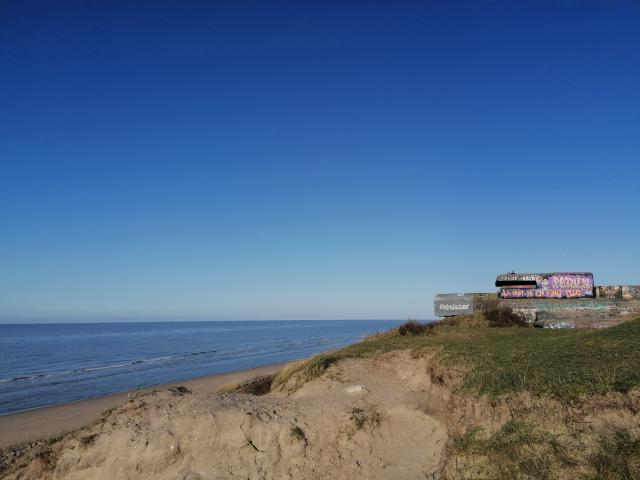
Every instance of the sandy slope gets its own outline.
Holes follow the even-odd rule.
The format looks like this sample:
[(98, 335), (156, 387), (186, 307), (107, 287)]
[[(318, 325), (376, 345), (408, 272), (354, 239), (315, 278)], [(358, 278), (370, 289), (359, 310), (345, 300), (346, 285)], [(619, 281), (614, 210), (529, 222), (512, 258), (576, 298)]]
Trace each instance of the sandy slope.
[[(636, 478), (640, 468), (640, 390), (592, 395), (578, 403), (564, 402), (546, 395), (534, 396), (526, 392), (510, 393), (499, 398), (451, 393), (462, 377), (460, 371), (426, 358), (413, 358), (409, 351), (388, 353), (372, 359), (346, 359), (330, 367), (324, 374), (293, 393), (273, 393), (263, 396), (243, 394), (217, 394), (196, 389), (184, 392), (167, 390), (131, 399), (90, 426), (65, 435), (60, 439), (0, 451), (0, 475), (12, 480), (49, 479), (180, 479), (184, 480), (217, 479), (454, 479), (458, 480), (550, 478), (568, 480), (579, 478)], [(627, 469), (635, 474), (620, 477)]]
[(438, 467), (447, 437), (445, 426), (436, 418), (445, 401), (444, 393), (430, 383), (424, 360), (411, 359), (407, 352), (389, 354), (375, 360), (348, 360), (332, 367), (326, 375), (307, 384), (292, 395), (220, 395), (194, 392), (180, 395), (167, 391), (135, 399), (114, 411), (93, 426), (71, 434), (54, 444), (40, 449), (38, 454), (13, 466), (7, 478), (14, 479), (213, 479), (239, 478), (246, 479), (365, 479), (387, 478), (400, 479), (432, 478)]
[[(44, 439), (83, 427), (99, 419), (105, 410), (120, 406), (128, 400), (134, 392), (124, 392), (92, 399), (79, 401), (22, 412), (0, 416), (0, 449), (16, 444)], [(202, 393), (215, 392), (222, 386), (234, 383), (238, 383), (259, 375), (275, 374), (284, 364), (266, 366), (203, 377), (178, 383), (187, 387), (196, 393)], [(150, 389), (166, 389), (175, 384), (166, 384), (148, 388)]]

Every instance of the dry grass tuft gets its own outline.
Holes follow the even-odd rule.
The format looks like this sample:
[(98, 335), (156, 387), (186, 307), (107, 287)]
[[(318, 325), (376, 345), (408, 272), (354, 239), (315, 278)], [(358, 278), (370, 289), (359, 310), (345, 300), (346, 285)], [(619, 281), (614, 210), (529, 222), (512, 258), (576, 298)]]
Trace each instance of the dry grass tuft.
[(51, 472), (55, 469), (56, 461), (57, 460), (53, 450), (47, 446), (40, 448), (34, 453), (34, 459), (38, 460), (41, 466), (42, 470)]
[(482, 436), (483, 428), (471, 425), (464, 434), (453, 438), (449, 448), (449, 454), (454, 456), (460, 455), (467, 460), (457, 474), (463, 475), (459, 478), (466, 478), (465, 473), (469, 471), (470, 464), (475, 465), (471, 470), (483, 471), (481, 475), (472, 478), (493, 478), (503, 480), (509, 480), (519, 478), (533, 478), (543, 480), (551, 479), (559, 467), (572, 465), (572, 461), (566, 456), (564, 448), (553, 434), (536, 427), (528, 422), (513, 420), (509, 420), (496, 432), (490, 435)]
[(428, 332), (433, 329), (432, 324), (428, 323), (423, 323), (418, 321), (414, 319), (410, 319), (398, 327), (397, 331), (399, 335), (403, 336), (408, 335), (420, 335)]
[(358, 408), (353, 408), (351, 412), (351, 416), (350, 418), (353, 422), (356, 430), (360, 430), (366, 427), (373, 429), (379, 427), (382, 420), (382, 415), (373, 407), (371, 406), (364, 409)]
[(290, 432), (291, 437), (300, 441), (303, 441), (307, 446), (308, 444), (308, 440), (304, 431), (301, 427), (295, 425), (291, 427)]
[(591, 463), (596, 472), (594, 479), (607, 480), (621, 479), (636, 480), (640, 479), (640, 437), (635, 436), (628, 431), (623, 429), (615, 430), (611, 435), (602, 437), (599, 451), (591, 457)]
[(493, 328), (508, 327), (526, 327), (528, 326), (524, 320), (509, 308), (494, 308), (496, 309), (487, 310), (484, 314), (488, 322), (488, 326)]
[(178, 396), (182, 396), (193, 393), (192, 392), (189, 388), (188, 388), (184, 386), (177, 386), (173, 387), (168, 388), (174, 395)]
[(274, 375), (264, 375), (262, 376), (258, 376), (237, 384), (224, 387), (217, 392), (221, 394), (229, 394), (234, 393), (256, 395), (264, 395), (270, 392), (272, 385)]
[(309, 381), (322, 375), (328, 368), (339, 360), (344, 357), (334, 352), (321, 354), (311, 358), (311, 359), (293, 363), (288, 365), (274, 377), (272, 382), (271, 391), (286, 391), (290, 392), (296, 390)]
[(98, 434), (89, 434), (91, 435), (86, 435), (81, 437), (79, 440), (80, 445), (85, 448), (94, 444), (98, 436)]

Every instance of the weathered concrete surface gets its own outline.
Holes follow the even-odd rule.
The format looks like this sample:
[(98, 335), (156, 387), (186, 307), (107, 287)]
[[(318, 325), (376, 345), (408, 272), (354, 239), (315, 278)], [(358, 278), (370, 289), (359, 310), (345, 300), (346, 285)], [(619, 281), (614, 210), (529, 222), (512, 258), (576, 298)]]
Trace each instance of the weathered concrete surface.
[[(473, 312), (486, 311), (498, 308), (508, 308), (514, 312), (526, 322), (532, 325), (547, 328), (602, 328), (616, 325), (634, 316), (640, 316), (640, 286), (605, 286), (594, 288), (599, 298), (556, 299), (550, 298), (533, 298), (499, 299), (497, 293), (483, 293), (465, 294), (473, 296)], [(461, 314), (457, 312), (452, 314)]]
[(621, 323), (624, 317), (632, 315), (640, 315), (640, 300), (612, 299), (607, 298), (589, 299), (517, 299), (511, 300), (503, 299), (498, 302), (501, 307), (509, 308), (527, 322), (533, 325), (548, 328), (602, 328)]
[(470, 314), (474, 311), (474, 293), (460, 293), (458, 294), (436, 294), (434, 302), (434, 315), (443, 317)]
[(596, 286), (595, 289), (597, 298), (610, 299), (625, 299), (627, 300), (640, 299), (640, 286), (636, 285), (615, 285), (611, 286)]
[(636, 285), (624, 285), (620, 288), (622, 288), (622, 295), (623, 299), (636, 299), (640, 300), (640, 286)]

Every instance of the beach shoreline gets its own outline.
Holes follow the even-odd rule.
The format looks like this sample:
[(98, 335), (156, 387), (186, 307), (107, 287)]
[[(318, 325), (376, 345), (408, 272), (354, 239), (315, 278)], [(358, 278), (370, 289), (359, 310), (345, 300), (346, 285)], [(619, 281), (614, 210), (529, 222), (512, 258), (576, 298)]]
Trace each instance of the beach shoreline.
[(120, 406), (131, 398), (131, 393), (140, 391), (163, 390), (180, 385), (187, 387), (195, 393), (212, 393), (227, 385), (238, 383), (258, 376), (276, 374), (287, 362), (204, 376), (187, 380), (149, 386), (138, 389), (61, 404), (42, 407), (34, 409), (5, 414), (0, 416), (0, 449), (11, 447), (24, 443), (37, 441), (60, 435), (83, 427), (100, 418), (101, 414), (107, 410)]

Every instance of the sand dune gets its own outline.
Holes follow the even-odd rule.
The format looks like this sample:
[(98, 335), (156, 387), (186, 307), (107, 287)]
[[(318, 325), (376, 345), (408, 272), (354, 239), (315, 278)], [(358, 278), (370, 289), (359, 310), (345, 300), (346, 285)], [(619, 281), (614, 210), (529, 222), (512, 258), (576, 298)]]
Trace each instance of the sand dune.
[[(99, 419), (104, 411), (121, 405), (140, 392), (123, 392), (122, 393), (64, 404), (41, 408), (29, 411), (0, 416), (0, 449), (26, 442), (31, 442), (44, 439), (80, 428)], [(222, 386), (243, 381), (258, 375), (273, 374), (283, 367), (282, 363), (268, 366), (209, 376), (178, 383), (187, 387), (196, 393), (209, 393), (217, 391)], [(155, 389), (165, 390), (175, 384), (166, 384), (143, 390), (149, 391)]]
[(447, 437), (445, 426), (436, 417), (444, 402), (443, 391), (431, 384), (424, 361), (412, 359), (406, 352), (387, 355), (374, 360), (347, 360), (333, 367), (321, 378), (308, 383), (293, 394), (271, 394), (263, 396), (164, 391), (136, 398), (111, 412), (93, 425), (73, 433), (50, 445), (42, 446), (32, 455), (26, 455), (9, 469), (9, 479), (212, 479), (240, 478), (247, 479), (278, 479), (431, 478), (438, 468)]

